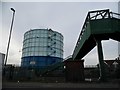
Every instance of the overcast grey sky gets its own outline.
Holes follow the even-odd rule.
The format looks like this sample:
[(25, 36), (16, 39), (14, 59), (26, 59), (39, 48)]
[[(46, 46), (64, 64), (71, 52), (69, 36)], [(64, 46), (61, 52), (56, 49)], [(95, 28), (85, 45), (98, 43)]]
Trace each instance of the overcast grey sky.
[[(10, 26), (12, 16), (12, 12), (10, 9), (12, 6), (16, 11), (15, 20), (13, 29), (10, 47), (8, 59), (8, 63), (19, 64), (21, 63), (21, 59), (23, 36), (25, 32), (31, 29), (39, 28), (42, 29), (46, 28), (50, 28), (63, 34), (64, 38), (64, 58), (72, 54), (76, 43), (83, 24), (87, 14), (89, 10), (105, 9), (109, 9), (114, 12), (118, 12), (118, 3), (116, 2), (2, 2), (2, 22), (1, 21), (0, 24), (2, 23), (2, 30), (1, 28), (0, 31), (1, 35), (2, 33), (2, 38), (0, 38), (0, 41), (2, 41), (2, 45), (0, 45), (0, 52), (5, 53), (6, 53), (6, 51)], [(113, 59), (117, 57), (118, 56), (117, 43), (116, 41), (110, 40), (108, 41), (103, 41), (104, 53), (104, 59)], [(97, 52), (96, 46), (93, 50), (84, 57), (85, 61), (85, 64), (96, 64), (98, 63)]]

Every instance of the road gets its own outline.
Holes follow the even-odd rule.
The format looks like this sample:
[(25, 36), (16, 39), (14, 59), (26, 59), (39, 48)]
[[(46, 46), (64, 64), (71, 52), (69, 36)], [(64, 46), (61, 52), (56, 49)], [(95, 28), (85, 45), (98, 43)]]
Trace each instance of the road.
[(52, 89), (56, 89), (57, 88), (61, 89), (64, 88), (65, 90), (70, 89), (79, 89), (77, 88), (81, 89), (79, 88), (86, 89), (94, 88), (92, 89), (96, 88), (100, 88), (104, 89), (102, 88), (107, 89), (114, 89), (114, 90), (119, 88), (120, 90), (119, 85), (118, 83), (46, 83), (32, 82), (6, 82), (8, 83), (3, 83), (3, 88), (7, 88), (4, 90), (10, 90), (8, 89), (14, 90), (18, 89), (23, 90), (26, 88), (26, 89), (30, 88), (32, 90), (36, 90), (38, 87), (38, 89), (42, 88), (43, 89), (47, 89), (47, 90), (51, 88)]

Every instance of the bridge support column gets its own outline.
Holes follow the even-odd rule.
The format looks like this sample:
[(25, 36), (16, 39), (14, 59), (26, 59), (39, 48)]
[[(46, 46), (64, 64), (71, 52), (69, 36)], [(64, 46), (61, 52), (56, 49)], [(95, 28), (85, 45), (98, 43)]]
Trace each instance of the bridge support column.
[(84, 60), (75, 60), (67, 61), (67, 60), (63, 63), (65, 63), (65, 68), (66, 66), (65, 71), (65, 78), (67, 82), (80, 82), (85, 80), (84, 73)]
[(106, 77), (105, 68), (103, 54), (102, 45), (101, 40), (96, 40), (96, 41), (98, 52), (99, 65), (100, 73), (100, 81), (106, 81)]

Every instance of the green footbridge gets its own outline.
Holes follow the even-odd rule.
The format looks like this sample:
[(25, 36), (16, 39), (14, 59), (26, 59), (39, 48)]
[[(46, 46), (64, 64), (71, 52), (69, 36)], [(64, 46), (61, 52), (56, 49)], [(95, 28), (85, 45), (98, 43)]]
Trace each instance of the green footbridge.
[[(107, 40), (112, 39), (120, 42), (120, 14), (111, 12), (110, 13), (109, 9), (105, 9), (107, 10), (102, 10), (92, 11), (88, 12), (87, 16), (86, 18), (82, 29), (75, 47), (73, 54), (70, 58), (72, 58), (72, 60), (80, 60), (96, 46), (97, 46), (98, 51), (98, 55), (100, 68), (100, 80), (102, 81), (106, 81), (105, 67), (103, 54), (101, 41), (103, 40)], [(42, 75), (46, 75), (45, 74), (53, 71), (59, 68), (64, 66), (64, 62), (61, 62), (57, 63), (49, 67), (48, 67), (42, 71)]]
[(111, 12), (110, 13), (109, 9), (105, 9), (107, 10), (102, 10), (92, 11), (88, 12), (86, 19), (80, 34), (75, 48), (72, 56), (73, 60), (79, 60), (81, 59), (88, 53), (96, 46), (97, 46), (98, 52), (99, 61), (100, 69), (100, 76), (101, 80), (103, 80), (104, 81), (106, 77), (105, 76), (104, 64), (104, 60), (102, 48), (101, 41), (103, 40), (107, 40), (112, 39), (120, 42), (120, 14)]

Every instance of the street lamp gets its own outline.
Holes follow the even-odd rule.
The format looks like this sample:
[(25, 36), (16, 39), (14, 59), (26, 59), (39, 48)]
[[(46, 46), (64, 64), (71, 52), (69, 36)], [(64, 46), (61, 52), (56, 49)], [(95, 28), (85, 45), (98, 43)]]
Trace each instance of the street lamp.
[(12, 20), (11, 24), (9, 37), (7, 49), (5, 61), (5, 66), (6, 66), (8, 54), (10, 42), (12, 30), (14, 20), (15, 12), (15, 11), (12, 7), (11, 9), (13, 12)]

